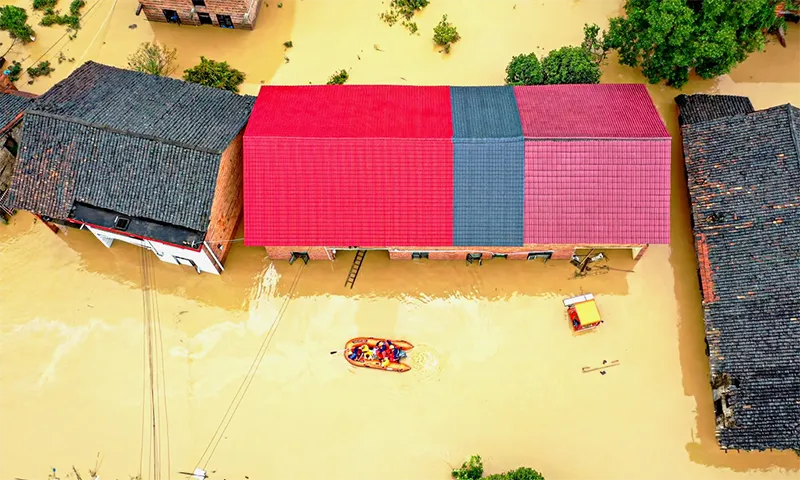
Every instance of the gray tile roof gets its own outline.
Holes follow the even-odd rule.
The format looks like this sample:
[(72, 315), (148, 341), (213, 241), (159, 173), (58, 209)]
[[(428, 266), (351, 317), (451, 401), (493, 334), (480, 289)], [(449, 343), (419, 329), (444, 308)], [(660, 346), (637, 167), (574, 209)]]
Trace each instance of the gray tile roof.
[(733, 410), (733, 426), (718, 426), (717, 435), (722, 448), (753, 450), (774, 449), (800, 449), (800, 294), (800, 189), (800, 110), (787, 105), (757, 112), (717, 118), (683, 126), (682, 131), (695, 239), (703, 289), (705, 321), (712, 375), (727, 373), (734, 381), (729, 402)]
[(0, 129), (2, 129), (14, 120), (32, 101), (32, 99), (21, 96), (8, 93), (0, 92)]
[(254, 97), (243, 97), (220, 90), (88, 62), (36, 100), (27, 111), (19, 157), (11, 188), (11, 203), (17, 208), (56, 218), (68, 218), (75, 201), (129, 215), (200, 231), (207, 231), (221, 153), (245, 126), (254, 102)]
[(450, 87), (453, 122), (454, 138), (497, 138), (522, 137), (523, 133), (514, 88), (510, 86), (482, 86), (478, 87)]
[(514, 88), (510, 86), (483, 86), (479, 87), (451, 87), (451, 103), (453, 119), (454, 165), (454, 199), (453, 204), (454, 246), (522, 246), (524, 238), (524, 203), (525, 149), (522, 129)]
[(674, 98), (680, 110), (679, 119), (679, 125), (689, 124), (742, 114), (752, 113), (754, 110), (752, 103), (748, 97), (725, 95), (709, 95), (705, 94), (685, 95), (681, 94)]

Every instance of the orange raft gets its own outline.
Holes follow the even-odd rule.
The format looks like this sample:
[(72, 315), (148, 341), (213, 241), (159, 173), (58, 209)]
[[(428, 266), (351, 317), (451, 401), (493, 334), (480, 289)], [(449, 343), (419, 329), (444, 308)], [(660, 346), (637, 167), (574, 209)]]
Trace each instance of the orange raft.
[[(384, 342), (388, 339), (369, 337), (359, 337), (350, 340), (345, 347), (344, 355), (346, 360), (354, 366), (368, 368), (397, 372), (405, 372), (411, 369), (409, 365), (398, 362), (390, 362), (385, 368), (381, 363), (377, 358), (367, 359), (363, 355), (357, 360), (350, 359), (349, 355), (352, 351), (354, 347), (359, 348), (365, 345), (371, 349), (375, 349), (379, 342)], [(414, 348), (411, 343), (401, 340), (389, 340), (397, 348), (406, 352)]]

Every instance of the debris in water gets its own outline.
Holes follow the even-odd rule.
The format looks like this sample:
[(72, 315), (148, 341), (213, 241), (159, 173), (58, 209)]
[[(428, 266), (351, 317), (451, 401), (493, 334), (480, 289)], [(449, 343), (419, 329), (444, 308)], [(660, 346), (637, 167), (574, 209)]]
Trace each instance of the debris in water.
[(400, 77), (401, 80), (406, 81), (407, 81), (407, 79), (403, 77)]
[(607, 364), (607, 360), (603, 360), (603, 365)]
[(357, 55), (358, 60), (362, 60), (361, 59), (360, 55)]
[(605, 375), (607, 373), (604, 369), (603, 371), (600, 371), (601, 376), (602, 375)]
[(132, 24), (127, 28), (131, 29), (135, 29), (138, 28), (138, 25), (136, 24)]
[(376, 51), (378, 51), (383, 52), (383, 51), (378, 44), (374, 44), (373, 47)]

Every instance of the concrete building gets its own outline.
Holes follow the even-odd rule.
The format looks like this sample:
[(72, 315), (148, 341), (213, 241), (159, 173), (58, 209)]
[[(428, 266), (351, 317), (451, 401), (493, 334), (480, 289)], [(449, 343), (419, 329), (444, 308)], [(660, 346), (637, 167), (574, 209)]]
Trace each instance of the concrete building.
[(502, 256), (511, 259), (569, 259), (578, 248), (630, 249), (638, 259), (650, 243), (669, 243), (670, 137), (643, 85), (582, 85), (531, 87), (446, 87), (345, 85), (341, 86), (263, 86), (245, 135), (245, 244), (265, 247), (271, 259), (333, 259), (339, 249), (387, 250), (392, 259), (413, 258), (479, 260)]
[(87, 229), (109, 248), (116, 239), (152, 250), (162, 261), (189, 266), (198, 272), (221, 273), (242, 213), (242, 134), (255, 98), (181, 81), (87, 62), (32, 103), (26, 111), (17, 165), (13, 175), (9, 202), (17, 208), (41, 215), (44, 220), (68, 226)]

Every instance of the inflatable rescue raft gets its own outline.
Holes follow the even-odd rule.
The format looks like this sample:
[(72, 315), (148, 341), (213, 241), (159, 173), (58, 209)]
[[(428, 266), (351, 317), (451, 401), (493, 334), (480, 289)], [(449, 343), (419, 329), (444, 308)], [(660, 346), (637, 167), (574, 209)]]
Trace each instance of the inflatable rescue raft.
[(385, 366), (373, 355), (360, 355), (358, 359), (354, 360), (349, 357), (354, 348), (361, 349), (365, 344), (369, 349), (376, 350), (379, 343), (389, 341), (397, 348), (405, 352), (415, 348), (412, 344), (403, 340), (392, 340), (370, 337), (359, 337), (350, 340), (345, 347), (344, 355), (346, 360), (351, 364), (358, 367), (369, 368), (388, 371), (399, 372), (405, 372), (411, 369), (409, 365), (399, 362), (390, 362)]

